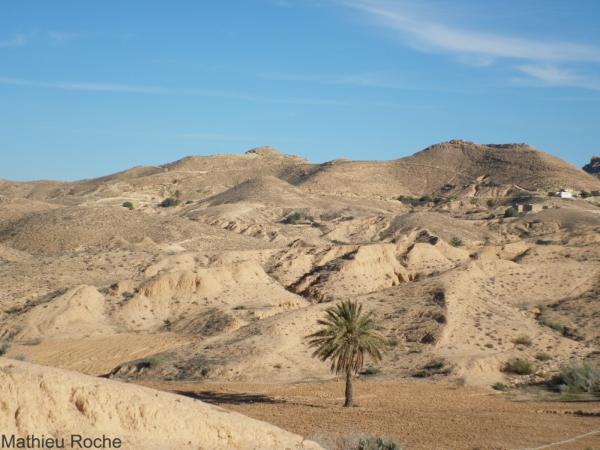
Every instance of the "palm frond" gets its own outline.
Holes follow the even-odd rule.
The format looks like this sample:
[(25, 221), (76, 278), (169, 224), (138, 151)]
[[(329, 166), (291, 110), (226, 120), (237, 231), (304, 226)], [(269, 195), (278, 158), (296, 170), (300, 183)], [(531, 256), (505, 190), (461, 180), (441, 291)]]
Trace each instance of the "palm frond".
[(362, 369), (366, 355), (375, 361), (380, 361), (387, 341), (380, 333), (380, 327), (374, 319), (372, 311), (364, 314), (362, 305), (354, 301), (345, 301), (329, 308), (325, 312), (325, 318), (316, 321), (322, 328), (306, 337), (309, 347), (314, 348), (313, 356), (323, 361), (330, 361), (332, 371), (337, 373), (351, 371), (356, 373)]

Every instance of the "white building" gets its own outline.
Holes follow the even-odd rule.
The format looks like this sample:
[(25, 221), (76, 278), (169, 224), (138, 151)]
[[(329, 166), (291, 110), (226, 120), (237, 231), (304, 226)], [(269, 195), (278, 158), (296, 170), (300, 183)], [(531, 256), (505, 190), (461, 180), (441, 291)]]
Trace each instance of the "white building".
[(556, 193), (556, 196), (565, 199), (574, 199), (574, 197), (573, 192), (565, 190), (561, 190), (561, 191)]

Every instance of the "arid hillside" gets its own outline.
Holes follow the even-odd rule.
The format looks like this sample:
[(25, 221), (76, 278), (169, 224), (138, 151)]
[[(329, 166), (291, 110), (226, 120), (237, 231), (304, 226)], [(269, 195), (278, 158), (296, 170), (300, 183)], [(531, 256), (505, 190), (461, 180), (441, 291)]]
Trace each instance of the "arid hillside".
[[(97, 375), (130, 380), (199, 380), (283, 382), (332, 378), (327, 366), (312, 358), (304, 340), (328, 306), (341, 299), (358, 299), (379, 318), (390, 345), (376, 371), (382, 378), (425, 377), (478, 385), (535, 383), (550, 379), (565, 362), (597, 360), (600, 268), (600, 199), (586, 194), (600, 190), (600, 179), (526, 144), (480, 145), (459, 140), (434, 145), (410, 157), (384, 162), (338, 160), (318, 165), (264, 146), (241, 155), (190, 157), (163, 166), (135, 168), (97, 179), (74, 182), (0, 182), (0, 336), (11, 344), (9, 356)], [(505, 369), (513, 358), (527, 359), (533, 368), (526, 376)], [(562, 189), (574, 199), (551, 196)]]

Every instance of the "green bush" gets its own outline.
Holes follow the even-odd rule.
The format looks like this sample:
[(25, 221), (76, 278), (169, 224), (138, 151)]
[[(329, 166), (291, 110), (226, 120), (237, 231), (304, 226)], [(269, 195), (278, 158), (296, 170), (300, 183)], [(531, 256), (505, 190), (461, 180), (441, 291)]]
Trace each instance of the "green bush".
[(562, 334), (566, 333), (565, 332), (565, 326), (557, 322), (547, 319), (541, 319), (540, 322), (541, 324), (550, 328)]
[(393, 336), (394, 337), (389, 338), (387, 343), (389, 347), (396, 347), (399, 345), (399, 341), (397, 337)]
[(159, 366), (163, 361), (163, 359), (159, 357), (155, 356), (156, 357), (148, 357), (143, 359), (139, 361), (138, 366), (138, 367), (143, 368), (151, 368)]
[(134, 208), (134, 204), (133, 206), (132, 202), (127, 201), (122, 204), (122, 207), (126, 208), (130, 210), (133, 210)]
[(399, 444), (395, 441), (389, 440), (382, 438), (376, 438), (371, 437), (367, 438), (363, 438), (359, 440), (356, 450), (402, 450)]
[(436, 375), (449, 375), (452, 371), (452, 367), (445, 367), (445, 361), (441, 359), (433, 359), (428, 362), (419, 370), (413, 373), (412, 376), (416, 378), (427, 378)]
[(502, 370), (507, 373), (510, 373), (518, 375), (528, 375), (533, 373), (535, 369), (531, 363), (525, 359), (519, 358), (515, 358), (506, 362)]
[(464, 245), (464, 242), (459, 238), (455, 236), (456, 237), (452, 237), (450, 244), (451, 245), (454, 247), (460, 247)]
[(553, 384), (566, 386), (568, 391), (574, 393), (585, 393), (600, 394), (600, 369), (589, 364), (581, 363), (562, 367), (559, 375), (553, 380)]
[(526, 335), (521, 335), (517, 337), (511, 341), (516, 345), (521, 345), (528, 346), (528, 347), (532, 345), (532, 341), (530, 337)]
[(160, 204), (159, 206), (165, 208), (169, 207), (173, 207), (179, 205), (180, 201), (178, 199), (171, 197), (164, 199)]
[(314, 218), (308, 215), (301, 212), (292, 212), (292, 213), (288, 215), (285, 219), (283, 219), (282, 223), (287, 224), (292, 224), (294, 225), (300, 223), (306, 223), (308, 222), (312, 224), (314, 222)]
[(542, 362), (548, 361), (552, 359), (552, 356), (549, 354), (545, 352), (540, 352), (535, 355), (535, 359)]
[(0, 356), (2, 356), (6, 354), (10, 348), (10, 343), (9, 343), (5, 341), (1, 341), (0, 344)]
[(505, 210), (504, 216), (507, 217), (518, 217), (519, 215), (517, 208), (513, 207), (509, 207), (509, 208)]
[(369, 366), (359, 373), (362, 375), (367, 376), (372, 376), (376, 375), (380, 373), (380, 368), (372, 366)]

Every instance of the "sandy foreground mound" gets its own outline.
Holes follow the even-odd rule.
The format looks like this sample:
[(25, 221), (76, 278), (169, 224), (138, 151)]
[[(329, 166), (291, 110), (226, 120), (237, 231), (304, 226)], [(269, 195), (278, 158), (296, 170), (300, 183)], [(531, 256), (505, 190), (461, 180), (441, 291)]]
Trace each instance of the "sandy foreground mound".
[(0, 361), (0, 426), (4, 435), (22, 437), (31, 435), (65, 439), (65, 448), (79, 448), (70, 444), (72, 435), (80, 435), (84, 438), (96, 438), (104, 435), (111, 439), (119, 438), (123, 443), (121, 448), (137, 449), (320, 449), (318, 445), (271, 425), (191, 399), (136, 386), (99, 379), (57, 369), (52, 369), (5, 359)]

